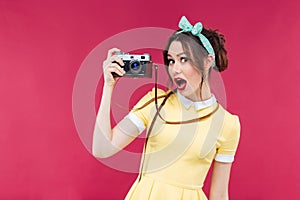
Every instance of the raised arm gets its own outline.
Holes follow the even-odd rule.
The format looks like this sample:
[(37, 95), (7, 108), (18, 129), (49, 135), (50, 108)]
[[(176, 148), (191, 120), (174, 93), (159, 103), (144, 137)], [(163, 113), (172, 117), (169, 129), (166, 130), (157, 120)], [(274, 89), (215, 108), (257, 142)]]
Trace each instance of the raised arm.
[(102, 158), (108, 157), (114, 154), (123, 148), (127, 145), (138, 135), (139, 131), (137, 127), (130, 120), (126, 118), (119, 122), (112, 130), (110, 118), (111, 99), (113, 90), (115, 85), (119, 78), (112, 75), (112, 72), (114, 72), (121, 76), (123, 76), (125, 72), (117, 63), (112, 63), (115, 61), (121, 65), (125, 65), (121, 59), (114, 55), (114, 53), (121, 50), (114, 48), (109, 50), (107, 58), (103, 63), (104, 81), (103, 91), (100, 106), (97, 114), (93, 136), (92, 152), (95, 157)]

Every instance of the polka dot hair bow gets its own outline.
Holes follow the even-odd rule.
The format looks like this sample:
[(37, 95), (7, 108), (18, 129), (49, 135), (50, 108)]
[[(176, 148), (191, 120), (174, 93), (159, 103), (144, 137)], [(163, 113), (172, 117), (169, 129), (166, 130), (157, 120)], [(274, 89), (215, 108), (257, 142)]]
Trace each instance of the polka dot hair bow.
[(201, 32), (203, 28), (202, 24), (201, 22), (197, 22), (193, 27), (191, 24), (184, 15), (181, 19), (178, 26), (183, 30), (180, 31), (176, 33), (187, 32), (191, 32), (194, 36), (198, 36), (203, 45), (209, 54), (215, 56), (215, 53), (212, 46), (209, 41)]

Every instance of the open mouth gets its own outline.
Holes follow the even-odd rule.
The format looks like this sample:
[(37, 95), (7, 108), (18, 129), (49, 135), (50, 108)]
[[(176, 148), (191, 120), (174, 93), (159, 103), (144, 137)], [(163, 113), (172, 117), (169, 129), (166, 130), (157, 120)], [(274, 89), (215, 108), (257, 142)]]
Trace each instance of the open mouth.
[(174, 81), (176, 85), (178, 90), (184, 90), (186, 88), (187, 82), (187, 81), (181, 78), (175, 78)]

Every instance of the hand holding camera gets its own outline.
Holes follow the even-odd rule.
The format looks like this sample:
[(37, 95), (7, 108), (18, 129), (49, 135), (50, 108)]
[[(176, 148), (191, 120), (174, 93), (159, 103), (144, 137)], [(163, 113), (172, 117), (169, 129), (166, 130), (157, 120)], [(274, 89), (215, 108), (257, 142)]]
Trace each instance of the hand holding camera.
[[(117, 48), (113, 48), (108, 51), (108, 54), (106, 59), (103, 63), (104, 80), (105, 84), (107, 84), (110, 86), (114, 86), (117, 80), (126, 73), (122, 67), (120, 66), (124, 66), (124, 61), (123, 63), (122, 59), (115, 55), (118, 51), (119, 52), (121, 51)], [(117, 76), (113, 76), (112, 73), (119, 75)]]
[(108, 55), (106, 60), (104, 61), (103, 66), (105, 82), (112, 86), (114, 85), (119, 78), (123, 76), (131, 78), (145, 78), (143, 77), (151, 78), (152, 76), (152, 62), (149, 54), (130, 54), (121, 52), (119, 49), (115, 48), (108, 50)]

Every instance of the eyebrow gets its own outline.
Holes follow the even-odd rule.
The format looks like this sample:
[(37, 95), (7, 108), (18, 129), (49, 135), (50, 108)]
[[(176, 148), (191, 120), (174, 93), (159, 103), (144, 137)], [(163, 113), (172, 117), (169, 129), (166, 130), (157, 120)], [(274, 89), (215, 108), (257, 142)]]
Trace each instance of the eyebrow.
[[(184, 52), (180, 53), (176, 55), (178, 57), (186, 53)], [(170, 54), (167, 54), (167, 56), (171, 56), (172, 57)]]

